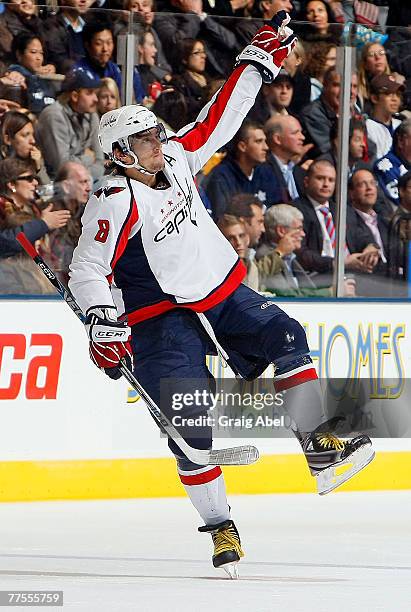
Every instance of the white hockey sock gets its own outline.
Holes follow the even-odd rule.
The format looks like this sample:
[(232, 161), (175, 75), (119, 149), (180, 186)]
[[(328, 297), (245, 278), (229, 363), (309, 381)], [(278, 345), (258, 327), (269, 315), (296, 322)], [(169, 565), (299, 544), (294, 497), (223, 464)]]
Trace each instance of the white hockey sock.
[(320, 382), (317, 376), (313, 365), (311, 364), (293, 370), (277, 377), (273, 380), (276, 392), (280, 392), (284, 393), (285, 409), (294, 421), (298, 432), (303, 433), (311, 432), (326, 420), (324, 409), (324, 400)]
[(179, 475), (183, 485), (192, 503), (200, 515), (206, 525), (216, 525), (230, 518), (230, 512), (227, 500), (224, 479), (223, 475), (219, 466), (208, 466), (192, 471), (185, 471), (178, 469)]

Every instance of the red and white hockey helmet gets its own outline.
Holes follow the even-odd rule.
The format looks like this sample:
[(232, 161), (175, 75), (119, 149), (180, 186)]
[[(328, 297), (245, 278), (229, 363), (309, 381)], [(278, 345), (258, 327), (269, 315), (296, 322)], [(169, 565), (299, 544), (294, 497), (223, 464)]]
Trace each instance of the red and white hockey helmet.
[[(135, 167), (142, 172), (152, 174), (139, 164), (137, 156), (131, 148), (129, 137), (157, 127), (158, 133), (161, 143), (167, 143), (167, 136), (163, 125), (159, 123), (154, 113), (143, 106), (139, 105), (129, 105), (106, 113), (101, 117), (98, 135), (100, 145), (107, 156), (118, 165), (128, 168)], [(131, 156), (134, 161), (132, 164), (124, 164), (113, 156), (113, 147), (117, 142), (123, 152)]]

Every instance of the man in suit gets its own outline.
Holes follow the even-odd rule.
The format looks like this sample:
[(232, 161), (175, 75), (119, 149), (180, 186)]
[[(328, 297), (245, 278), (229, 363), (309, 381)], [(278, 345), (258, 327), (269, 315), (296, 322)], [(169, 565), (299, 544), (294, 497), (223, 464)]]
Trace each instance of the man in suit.
[(353, 172), (348, 182), (349, 196), (351, 205), (347, 210), (347, 231), (346, 238), (348, 247), (351, 252), (359, 252), (366, 244), (375, 246), (376, 251), (370, 259), (370, 264), (372, 268), (372, 274), (360, 274), (357, 278), (359, 295), (380, 296), (385, 294), (387, 266), (388, 240), (388, 228), (389, 220), (387, 214), (375, 210), (378, 199), (377, 182), (371, 170), (364, 168), (359, 168)]
[[(329, 161), (320, 159), (313, 162), (310, 167), (304, 180), (305, 195), (292, 203), (304, 214), (304, 237), (301, 248), (296, 251), (299, 262), (307, 272), (317, 272), (316, 281), (317, 286), (328, 286), (332, 284), (332, 278), (336, 244), (335, 211), (334, 203), (331, 199), (334, 193), (336, 180), (336, 172), (334, 167)], [(347, 270), (366, 272), (372, 272), (371, 260), (375, 258), (376, 246), (367, 244), (365, 240), (360, 246), (362, 250), (351, 253), (346, 247), (345, 265)], [(372, 251), (374, 257), (370, 256)]]
[(280, 203), (289, 203), (303, 194), (305, 171), (295, 163), (296, 159), (301, 158), (305, 151), (304, 144), (305, 139), (299, 120), (289, 115), (278, 115), (269, 119), (265, 125), (266, 138), (269, 149), (267, 160), (259, 169), (261, 180), (263, 180), (267, 206)]

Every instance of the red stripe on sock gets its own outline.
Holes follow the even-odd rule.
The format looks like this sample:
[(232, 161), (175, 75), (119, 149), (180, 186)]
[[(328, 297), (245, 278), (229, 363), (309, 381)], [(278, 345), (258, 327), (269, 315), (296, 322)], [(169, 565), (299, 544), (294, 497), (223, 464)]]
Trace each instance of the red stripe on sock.
[(304, 383), (309, 381), (318, 379), (317, 373), (314, 367), (309, 369), (299, 372), (293, 375), (283, 379), (278, 380), (274, 379), (274, 386), (276, 391), (279, 392), (293, 387)]
[(209, 482), (219, 477), (222, 473), (221, 469), (218, 465), (212, 469), (202, 473), (198, 474), (189, 475), (185, 475), (179, 474), (181, 482), (186, 485), (195, 485), (204, 484)]

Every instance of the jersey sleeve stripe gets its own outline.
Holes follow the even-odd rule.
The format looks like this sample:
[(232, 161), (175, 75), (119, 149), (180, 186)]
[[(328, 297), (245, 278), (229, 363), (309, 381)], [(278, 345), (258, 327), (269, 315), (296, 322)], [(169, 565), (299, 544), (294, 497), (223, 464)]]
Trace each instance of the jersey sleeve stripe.
[(207, 141), (217, 126), (219, 121), (222, 116), (235, 87), (247, 65), (242, 65), (235, 69), (216, 97), (214, 101), (209, 108), (206, 117), (201, 121), (196, 123), (190, 128), (188, 132), (181, 136), (176, 136), (169, 139), (180, 143), (186, 151), (194, 152), (202, 147)]

